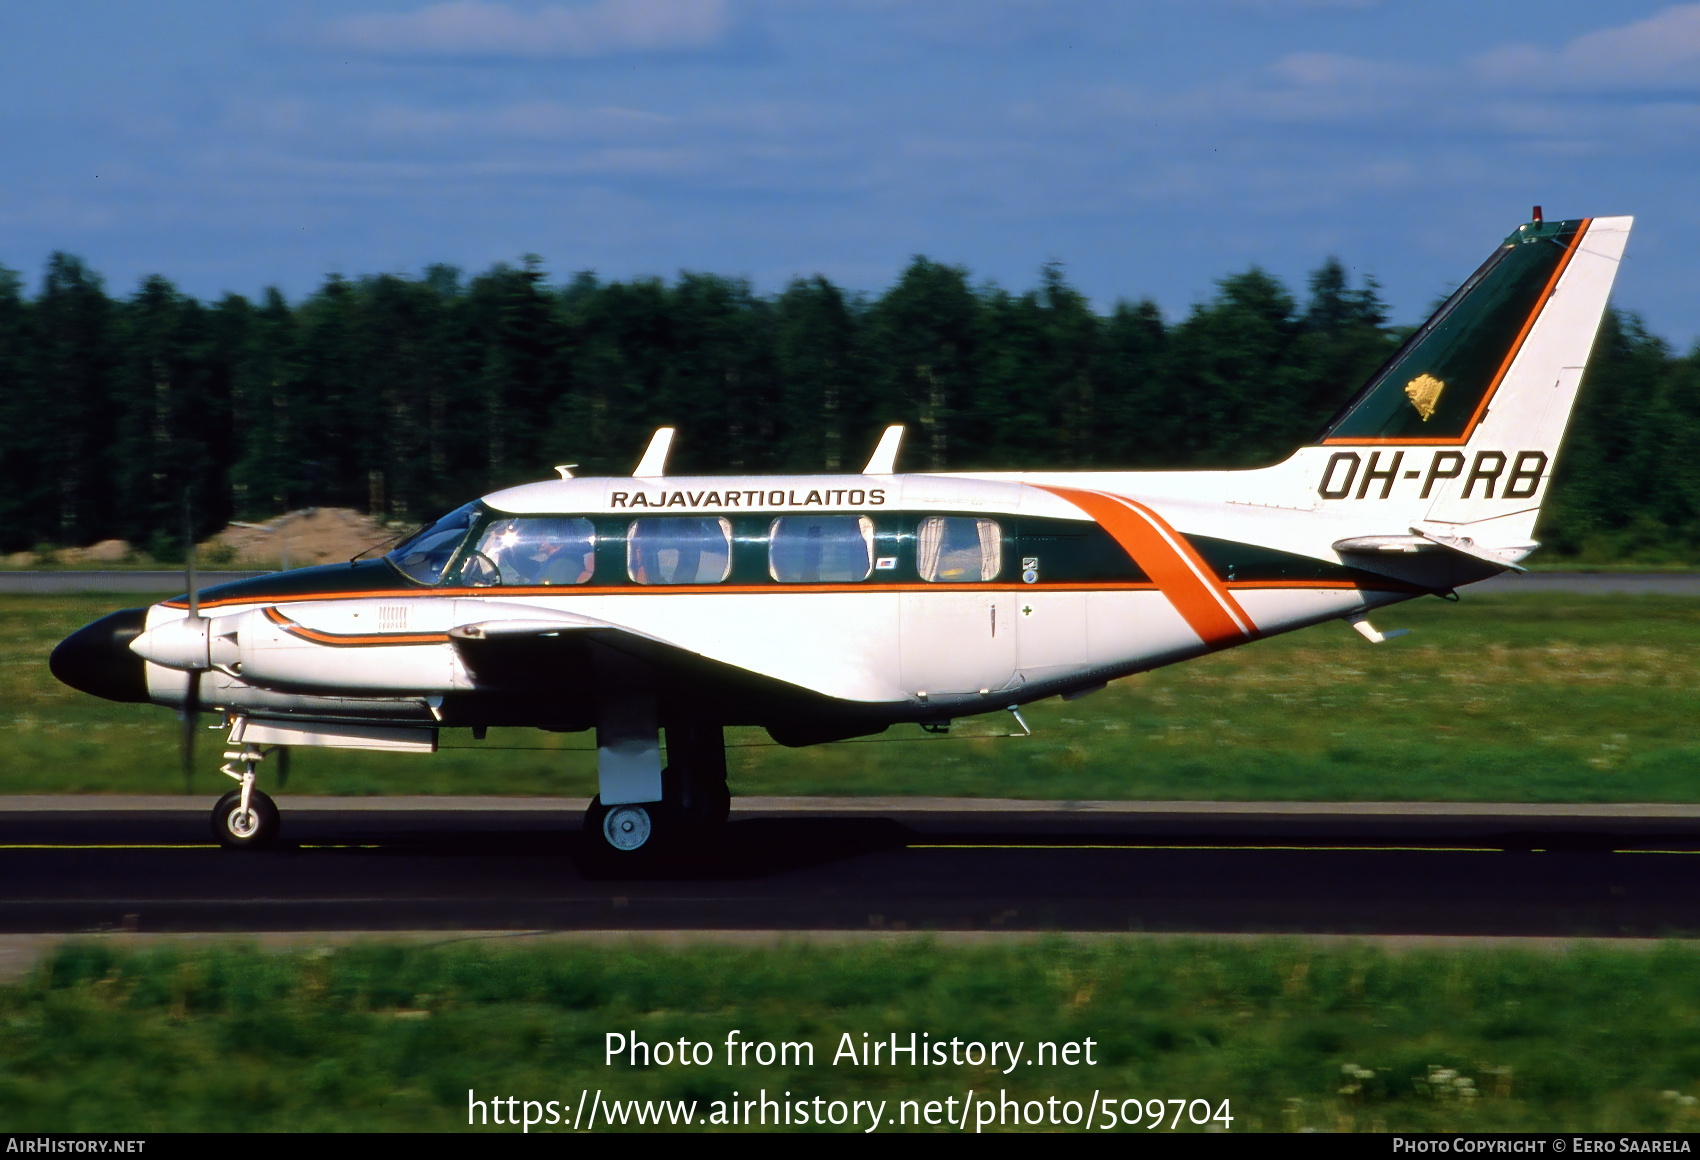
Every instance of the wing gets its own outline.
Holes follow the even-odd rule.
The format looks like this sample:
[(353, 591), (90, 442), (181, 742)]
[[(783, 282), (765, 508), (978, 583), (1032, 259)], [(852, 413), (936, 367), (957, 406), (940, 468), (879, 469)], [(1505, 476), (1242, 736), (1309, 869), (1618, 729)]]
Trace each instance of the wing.
[(704, 718), (725, 723), (769, 726), (779, 736), (817, 736), (824, 732), (850, 736), (869, 731), (868, 710), (753, 671), (710, 658), (653, 635), (607, 621), (540, 608), (512, 609), (512, 615), (459, 626), (449, 631), (448, 638), (481, 691), (507, 693), (528, 699), (594, 700), (607, 672), (639, 661), (653, 682), (664, 719)]

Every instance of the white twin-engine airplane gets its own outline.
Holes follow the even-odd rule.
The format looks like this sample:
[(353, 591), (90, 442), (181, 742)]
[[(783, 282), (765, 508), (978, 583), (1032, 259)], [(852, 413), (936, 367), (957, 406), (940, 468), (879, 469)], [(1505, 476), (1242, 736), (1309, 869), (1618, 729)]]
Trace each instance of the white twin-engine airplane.
[(861, 475), (673, 478), (663, 472), (671, 429), (659, 431), (632, 478), (563, 478), (501, 490), (449, 513), (379, 559), (277, 573), (207, 588), (151, 607), (115, 612), (67, 637), (50, 658), (58, 679), (106, 699), (176, 706), (191, 725), (202, 706), (221, 712), (229, 730), (224, 771), (241, 783), (214, 808), (213, 829), (227, 847), (266, 846), (279, 831), (276, 805), (255, 787), (256, 766), (271, 748), (309, 745), (433, 752), (441, 728), (509, 726), (596, 732), (600, 791), (585, 826), (618, 858), (724, 822), (729, 806), (722, 728), (756, 724), (786, 746), (812, 744), (1084, 694), (1113, 679), (1335, 618), (1377, 643), (1385, 638), (1364, 619), (1370, 610), (1520, 569), (1603, 310), (1632, 224), (1628, 217), (1543, 222), (1537, 209), (1309, 444), (1275, 467), (1237, 471), (894, 474), (900, 428), (889, 428)]

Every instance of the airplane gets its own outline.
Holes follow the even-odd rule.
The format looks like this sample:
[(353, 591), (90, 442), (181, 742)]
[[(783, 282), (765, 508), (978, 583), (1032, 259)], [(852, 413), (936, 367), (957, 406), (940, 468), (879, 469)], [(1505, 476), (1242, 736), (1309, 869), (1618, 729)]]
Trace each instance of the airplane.
[(1567, 422), (1633, 220), (1627, 216), (1545, 221), (1538, 206), (1309, 443), (1275, 466), (1246, 470), (897, 473), (901, 427), (888, 428), (861, 474), (675, 477), (664, 470), (673, 430), (659, 429), (631, 477), (561, 477), (501, 490), (456, 508), (377, 559), (267, 574), (194, 591), (152, 606), (113, 612), (64, 639), (49, 661), (58, 680), (101, 698), (175, 707), (191, 730), (199, 711), (217, 710), (228, 730), (223, 771), (238, 783), (212, 811), (217, 840), (234, 849), (271, 846), (281, 827), (276, 804), (254, 784), (263, 758), (302, 745), (433, 753), (442, 729), (511, 726), (595, 733), (599, 786), (583, 824), (600, 856), (628, 866), (716, 830), (729, 816), (724, 728), (761, 725), (780, 745), (803, 746), (877, 733), (902, 722), (939, 729), (960, 718), (1095, 692), (1112, 680), (1322, 622), (1343, 619), (1373, 644), (1389, 639), (1366, 619), (1371, 611), (1522, 568)]

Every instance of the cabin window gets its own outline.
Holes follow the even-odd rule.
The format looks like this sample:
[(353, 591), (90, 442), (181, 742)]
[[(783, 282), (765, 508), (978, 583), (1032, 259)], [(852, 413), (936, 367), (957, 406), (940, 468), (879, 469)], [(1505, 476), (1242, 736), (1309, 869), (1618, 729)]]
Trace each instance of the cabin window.
[(930, 517), (920, 521), (917, 530), (917, 569), (922, 579), (931, 582), (980, 582), (994, 580), (1001, 571), (1001, 528), (995, 520), (970, 517)]
[(726, 518), (671, 517), (633, 520), (628, 528), (627, 569), (632, 582), (650, 585), (703, 584), (721, 583), (729, 576), (731, 564), (731, 525)]
[(784, 516), (773, 520), (769, 532), (769, 573), (774, 580), (786, 583), (837, 583), (863, 581), (871, 574), (874, 537), (873, 522), (868, 517), (847, 516)]
[(462, 566), (462, 577), (470, 586), (507, 585), (534, 586), (578, 585), (591, 581), (595, 571), (595, 530), (590, 520), (580, 517), (543, 516), (500, 518), (487, 526)]
[(385, 558), (408, 578), (423, 584), (435, 584), (439, 582), (480, 511), (480, 505), (475, 501), (459, 508), (413, 535), (387, 554)]

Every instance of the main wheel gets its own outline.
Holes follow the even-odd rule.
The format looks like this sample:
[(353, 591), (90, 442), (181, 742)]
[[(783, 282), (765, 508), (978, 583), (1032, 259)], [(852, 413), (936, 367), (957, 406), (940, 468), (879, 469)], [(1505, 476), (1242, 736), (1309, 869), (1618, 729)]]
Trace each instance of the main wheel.
[(256, 789), (251, 791), (247, 811), (241, 809), (241, 790), (233, 790), (219, 799), (212, 812), (211, 823), (215, 838), (222, 846), (232, 849), (263, 849), (275, 844), (280, 826), (280, 816), (274, 801)]
[(584, 832), (587, 838), (609, 854), (635, 859), (641, 853), (650, 853), (659, 844), (655, 840), (660, 803), (628, 804), (603, 806), (599, 794), (592, 802), (585, 815)]

